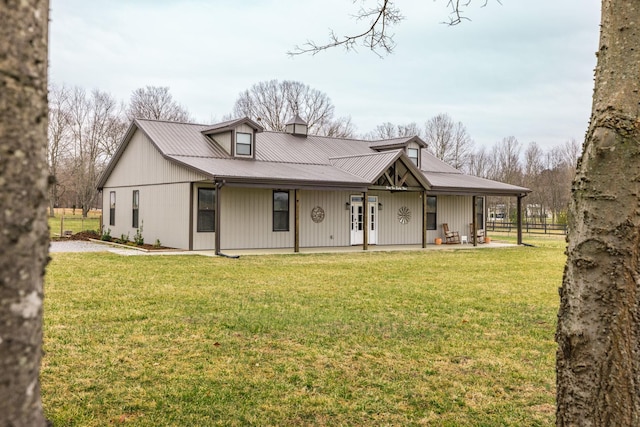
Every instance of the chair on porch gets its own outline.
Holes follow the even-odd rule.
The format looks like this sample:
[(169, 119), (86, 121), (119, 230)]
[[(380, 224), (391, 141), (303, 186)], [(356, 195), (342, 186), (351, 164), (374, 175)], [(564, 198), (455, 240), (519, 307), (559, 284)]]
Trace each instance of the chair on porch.
[(461, 243), (460, 238), (459, 232), (455, 231), (450, 231), (447, 223), (443, 223), (442, 225), (446, 244), (457, 244)]
[[(479, 243), (485, 243), (485, 240), (484, 229), (477, 229), (476, 236), (478, 244)], [(470, 236), (473, 236), (473, 223), (470, 223), (469, 228), (470, 231), (469, 232)]]

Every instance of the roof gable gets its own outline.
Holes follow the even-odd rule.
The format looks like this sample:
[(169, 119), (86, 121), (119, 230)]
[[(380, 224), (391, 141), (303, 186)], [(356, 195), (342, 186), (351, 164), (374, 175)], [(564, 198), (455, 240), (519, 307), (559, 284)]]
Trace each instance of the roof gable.
[(421, 172), (406, 155), (403, 150), (391, 150), (383, 152), (335, 158), (329, 159), (333, 165), (354, 175), (364, 179), (371, 185), (378, 185), (389, 187), (388, 189), (397, 189), (409, 187), (421, 187), (428, 190), (430, 186), (425, 176)]
[(378, 151), (391, 149), (406, 148), (410, 142), (414, 142), (418, 144), (421, 148), (426, 148), (427, 144), (423, 140), (417, 136), (408, 136), (404, 137), (374, 141), (368, 143), (370, 148)]
[(209, 126), (205, 126), (201, 132), (206, 135), (212, 135), (233, 130), (240, 125), (245, 124), (251, 127), (257, 132), (261, 132), (265, 129), (263, 127), (254, 121), (247, 117), (242, 117), (222, 122)]

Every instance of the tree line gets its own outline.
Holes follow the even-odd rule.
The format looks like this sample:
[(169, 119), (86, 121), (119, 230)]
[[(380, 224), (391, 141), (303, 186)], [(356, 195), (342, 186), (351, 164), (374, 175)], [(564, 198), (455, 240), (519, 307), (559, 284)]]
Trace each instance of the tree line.
[[(525, 147), (513, 136), (505, 137), (490, 147), (476, 146), (463, 123), (443, 113), (428, 119), (421, 125), (414, 122), (406, 124), (383, 123), (366, 133), (358, 135), (350, 117), (336, 115), (334, 106), (328, 95), (301, 82), (271, 80), (258, 83), (239, 93), (230, 113), (223, 120), (246, 116), (261, 124), (266, 130), (284, 131), (286, 122), (297, 113), (308, 123), (310, 133), (323, 136), (375, 140), (417, 135), (426, 142), (430, 153), (450, 165), (468, 174), (529, 188), (534, 190), (527, 199), (527, 212), (532, 220), (542, 220), (550, 216), (554, 222), (563, 219), (570, 197), (570, 187), (580, 149), (579, 145), (573, 138), (546, 151), (533, 141)], [(100, 90), (87, 91), (82, 88), (52, 85), (49, 90), (49, 125), (48, 158), (50, 174), (56, 179), (50, 190), (50, 216), (57, 206), (78, 208), (85, 217), (88, 210), (98, 204), (96, 186), (100, 175), (113, 155), (133, 118), (189, 122), (194, 120), (189, 111), (173, 99), (168, 87), (147, 86), (133, 91), (127, 104)], [(489, 198), (488, 205), (492, 211), (500, 211), (506, 219), (512, 216), (514, 201), (509, 198)]]
[(50, 174), (54, 181), (49, 190), (49, 213), (53, 216), (55, 207), (60, 206), (78, 208), (85, 217), (89, 210), (97, 204), (98, 194), (96, 188), (99, 177), (109, 160), (115, 153), (132, 119), (139, 118), (178, 121), (192, 121), (188, 111), (174, 100), (167, 87), (149, 86), (133, 90), (128, 105), (118, 101), (110, 94), (99, 90), (88, 92), (84, 88), (51, 85), (49, 90), (48, 161)]

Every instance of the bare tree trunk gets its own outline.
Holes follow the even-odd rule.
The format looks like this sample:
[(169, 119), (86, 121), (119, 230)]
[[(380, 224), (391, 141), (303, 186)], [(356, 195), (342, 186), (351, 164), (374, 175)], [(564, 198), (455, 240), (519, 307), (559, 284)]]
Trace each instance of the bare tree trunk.
[(601, 34), (591, 120), (573, 188), (569, 222), (570, 229), (557, 332), (557, 426), (640, 426), (640, 273), (639, 269), (640, 239), (640, 133), (639, 129), (640, 71), (640, 6), (636, 0), (603, 0)]
[(46, 218), (48, 177), (46, 157), (47, 135), (47, 34), (49, 5), (47, 0), (6, 0), (0, 3), (0, 108), (0, 422), (0, 426), (45, 426), (40, 396), (39, 373), (41, 354), (42, 328), (43, 275), (48, 253), (48, 234)]

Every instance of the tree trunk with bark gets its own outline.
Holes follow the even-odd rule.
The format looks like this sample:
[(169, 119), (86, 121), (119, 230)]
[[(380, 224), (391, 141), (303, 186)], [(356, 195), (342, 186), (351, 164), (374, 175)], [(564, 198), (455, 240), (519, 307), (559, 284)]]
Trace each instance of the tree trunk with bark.
[(557, 426), (636, 426), (640, 425), (640, 205), (640, 3), (636, 0), (602, 0), (602, 22), (591, 119), (573, 187), (569, 223), (570, 228), (556, 339), (558, 343), (557, 362)]
[(48, 181), (48, 170), (46, 160), (47, 130), (47, 37), (49, 4), (46, 0), (7, 0), (0, 3), (0, 111), (0, 426), (45, 426), (40, 396), (39, 376), (42, 336), (43, 277), (48, 253), (48, 233), (46, 217)]

